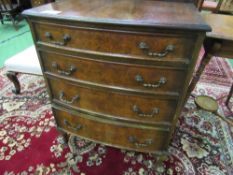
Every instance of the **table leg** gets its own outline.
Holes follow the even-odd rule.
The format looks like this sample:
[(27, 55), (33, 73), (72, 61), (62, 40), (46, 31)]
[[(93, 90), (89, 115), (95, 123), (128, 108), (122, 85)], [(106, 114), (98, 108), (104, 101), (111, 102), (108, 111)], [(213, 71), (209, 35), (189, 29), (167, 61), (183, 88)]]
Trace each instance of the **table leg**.
[(219, 51), (221, 48), (221, 44), (217, 42), (216, 41), (213, 45), (211, 42), (206, 42), (209, 44), (204, 45), (205, 49), (205, 53), (202, 59), (198, 69), (191, 82), (187, 91), (186, 97), (186, 101), (187, 101), (192, 92), (196, 86), (197, 82), (199, 81), (200, 77), (204, 70), (206, 66), (209, 62), (212, 57), (213, 57), (215, 53)]

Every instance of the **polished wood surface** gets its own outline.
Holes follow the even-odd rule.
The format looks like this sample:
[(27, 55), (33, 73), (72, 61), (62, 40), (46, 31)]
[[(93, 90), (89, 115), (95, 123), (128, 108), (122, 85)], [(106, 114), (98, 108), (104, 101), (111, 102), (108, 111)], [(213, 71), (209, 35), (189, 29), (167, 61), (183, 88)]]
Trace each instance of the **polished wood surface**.
[[(184, 70), (180, 69), (176, 69), (168, 67), (150, 66), (146, 66), (135, 64), (130, 64), (120, 63), (116, 61), (114, 62), (84, 58), (76, 57), (67, 55), (63, 55), (52, 52), (41, 52), (41, 56), (44, 68), (45, 73), (49, 75), (57, 75), (77, 81), (77, 80), (95, 84), (111, 88), (126, 89), (131, 89), (135, 91), (139, 91), (152, 93), (159, 94), (164, 93), (173, 94), (178, 96), (181, 91), (183, 84), (179, 80), (185, 78)], [(68, 75), (64, 72), (69, 72), (72, 67), (75, 69)], [(150, 85), (150, 84), (155, 86), (146, 86), (146, 84)]]
[[(233, 57), (233, 17), (228, 15), (214, 14), (203, 14), (203, 16), (207, 23), (212, 27), (212, 31), (207, 33), (207, 36), (204, 42), (204, 44), (205, 54), (204, 54), (199, 67), (191, 83), (190, 84), (187, 95), (187, 99), (195, 87), (202, 73), (212, 57), (215, 56), (232, 59)], [(232, 83), (231, 88), (226, 103), (228, 105), (230, 97), (232, 96), (233, 90), (233, 85)]]
[(100, 0), (96, 1), (90, 0), (70, 0), (66, 1), (60, 1), (50, 4), (27, 10), (23, 14), (31, 16), (60, 19), (79, 21), (91, 23), (102, 23), (109, 24), (126, 25), (147, 26), (171, 28), (175, 28), (195, 30), (210, 30), (209, 26), (203, 21), (193, 3), (166, 2), (158, 1), (144, 0), (146, 1), (136, 0)]
[[(59, 83), (60, 79), (47, 79), (52, 92), (52, 98), (55, 102), (78, 109), (84, 111), (101, 115), (110, 115), (111, 118), (120, 119), (124, 119), (146, 123), (161, 124), (166, 124), (171, 125), (172, 121), (172, 116), (174, 115), (177, 103), (177, 100), (173, 99), (162, 99), (156, 98), (156, 95), (154, 96), (145, 97), (134, 94), (133, 95), (127, 94), (111, 91), (107, 91), (104, 89), (98, 89), (100, 90), (85, 87), (81, 87), (79, 84), (74, 85), (67, 81), (63, 81), (63, 83)], [(72, 99), (74, 101), (71, 103)], [(63, 96), (61, 96), (63, 92)], [(138, 111), (134, 110), (138, 109)]]
[[(43, 23), (34, 23), (38, 40), (38, 42), (42, 42), (46, 44), (55, 43), (61, 46), (69, 48), (83, 50), (91, 52), (92, 51), (103, 53), (110, 54), (131, 55), (135, 57), (152, 57), (147, 54), (145, 49), (140, 49), (140, 44), (145, 43), (149, 51), (157, 53), (164, 53), (169, 44), (175, 48), (163, 57), (155, 56), (154, 58), (161, 59), (159, 60), (176, 61), (187, 60), (192, 54), (192, 50), (196, 37), (191, 35), (177, 34), (175, 32), (170, 34), (158, 33), (149, 33), (133, 32), (110, 30), (85, 29), (73, 26), (68, 27), (63, 25), (53, 24), (48, 25)], [(62, 44), (64, 36), (69, 36), (71, 39), (62, 45)]]
[(211, 29), (202, 19), (192, 3), (152, 1), (126, 0), (115, 1), (111, 0), (98, 0), (94, 1), (86, 0), (66, 0), (32, 9), (24, 12), (30, 24), (42, 68), (54, 110), (54, 115), (59, 129), (94, 141), (121, 148), (138, 151), (155, 153), (160, 155), (166, 152), (179, 116), (184, 104), (185, 96), (194, 68), (197, 57), (206, 32)]
[(53, 111), (56, 116), (56, 121), (59, 127), (73, 134), (76, 134), (83, 138), (90, 139), (97, 142), (121, 148), (130, 149), (137, 150), (135, 151), (145, 152), (145, 151), (154, 153), (157, 151), (161, 152), (162, 151), (167, 151), (167, 147), (165, 147), (167, 139), (163, 139), (168, 137), (169, 131), (167, 128), (137, 127), (128, 126), (118, 122), (110, 122), (106, 120), (98, 120), (94, 119), (90, 116), (79, 114), (72, 114), (72, 111), (67, 112), (53, 108)]

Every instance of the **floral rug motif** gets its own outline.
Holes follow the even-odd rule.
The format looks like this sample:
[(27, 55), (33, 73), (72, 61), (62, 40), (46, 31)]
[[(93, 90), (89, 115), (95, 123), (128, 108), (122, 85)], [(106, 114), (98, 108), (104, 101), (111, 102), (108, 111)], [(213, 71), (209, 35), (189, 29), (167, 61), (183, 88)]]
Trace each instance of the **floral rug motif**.
[[(157, 169), (155, 165), (157, 157), (151, 154), (145, 154), (113, 148), (85, 140), (79, 138), (75, 136), (70, 137), (68, 146), (63, 145), (63, 140), (56, 129), (56, 125), (51, 111), (51, 107), (45, 87), (44, 81), (42, 77), (22, 74), (19, 77), (22, 87), (22, 93), (19, 95), (14, 95), (11, 91), (12, 85), (5, 76), (5, 70), (1, 68), (0, 73), (0, 174), (7, 175), (66, 175), (70, 174), (87, 175), (155, 175), (159, 174), (168, 175), (233, 175), (233, 128), (222, 121), (213, 114), (201, 110), (197, 110), (194, 102), (194, 98), (190, 97), (180, 117), (169, 148), (170, 155), (163, 163), (163, 167)], [(224, 104), (226, 98), (222, 98), (227, 95), (231, 84), (233, 75), (230, 65), (224, 60), (220, 58), (216, 58), (211, 60), (193, 93), (194, 96), (201, 94), (209, 95), (219, 100), (219, 112), (230, 118), (232, 117), (233, 103), (233, 97), (230, 103), (231, 112)]]

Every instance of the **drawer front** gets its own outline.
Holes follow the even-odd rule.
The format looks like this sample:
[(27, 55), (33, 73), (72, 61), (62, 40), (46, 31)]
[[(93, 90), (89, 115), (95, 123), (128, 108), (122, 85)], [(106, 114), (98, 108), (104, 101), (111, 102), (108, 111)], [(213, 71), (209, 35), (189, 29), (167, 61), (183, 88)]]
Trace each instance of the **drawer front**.
[(75, 27), (70, 27), (64, 26), (43, 24), (39, 23), (35, 23), (35, 28), (37, 36), (37, 40), (54, 45), (61, 46), (69, 48), (74, 48), (89, 51), (94, 51), (102, 53), (113, 54), (120, 54), (137, 57), (143, 57), (144, 59), (148, 59), (152, 58), (158, 60), (174, 61), (178, 61), (190, 58), (194, 45), (194, 39), (186, 36), (178, 35), (168, 35), (157, 33), (150, 34), (121, 32), (111, 31), (83, 29)]
[(185, 79), (185, 70), (163, 69), (159, 68), (128, 64), (120, 64), (104, 61), (81, 59), (77, 57), (66, 56), (53, 53), (54, 52), (41, 52), (41, 56), (45, 72), (56, 74), (73, 78), (94, 83), (111, 86), (114, 86), (139, 90), (143, 90), (155, 92), (172, 92), (179, 93), (184, 85), (181, 80)]
[(131, 95), (114, 92), (110, 92), (105, 90), (100, 89), (100, 90), (74, 85), (67, 81), (61, 82), (61, 80), (57, 80), (50, 77), (48, 80), (52, 95), (52, 99), (61, 104), (63, 104), (86, 111), (97, 113), (101, 115), (109, 115), (113, 116), (117, 119), (118, 118), (137, 122), (158, 123), (158, 122), (168, 124), (172, 122), (176, 107), (177, 101), (175, 100), (156, 99), (151, 97)]
[(167, 140), (169, 132), (165, 130), (159, 129), (141, 129), (133, 127), (124, 126), (120, 123), (110, 123), (103, 120), (99, 120), (97, 121), (90, 118), (85, 118), (80, 115), (76, 115), (59, 110), (53, 108), (54, 115), (57, 123), (58, 127), (75, 134), (81, 137), (90, 139), (94, 141), (116, 146), (116, 147), (127, 148), (132, 150), (150, 152), (167, 150), (166, 149)]

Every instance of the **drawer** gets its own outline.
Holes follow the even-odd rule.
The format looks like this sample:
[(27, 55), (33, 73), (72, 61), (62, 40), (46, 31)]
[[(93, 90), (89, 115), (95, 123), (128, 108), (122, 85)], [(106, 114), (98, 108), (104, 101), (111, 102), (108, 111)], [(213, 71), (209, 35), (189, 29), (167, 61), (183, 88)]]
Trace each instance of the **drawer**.
[(166, 150), (168, 140), (167, 139), (169, 135), (169, 131), (164, 128), (153, 128), (145, 129), (141, 126), (143, 129), (128, 126), (124, 123), (116, 122), (108, 120), (95, 120), (90, 116), (85, 115), (85, 118), (82, 114), (75, 115), (69, 112), (69, 113), (53, 108), (54, 115), (57, 123), (58, 127), (64, 129), (64, 130), (77, 135), (83, 138), (85, 138), (112, 146), (129, 149), (132, 149), (136, 151), (149, 152), (161, 151)]
[(134, 57), (142, 57), (145, 59), (150, 59), (172, 61), (179, 61), (190, 58), (192, 51), (194, 47), (195, 39), (193, 36), (189, 36), (180, 34), (176, 34), (170, 33), (166, 34), (158, 33), (144, 33), (121, 31), (116, 31), (92, 29), (88, 29), (75, 27), (71, 27), (55, 24), (34, 23), (37, 37), (37, 41), (49, 44), (53, 46), (60, 46), (65, 48), (78, 49), (82, 51), (92, 51), (96, 52), (109, 54), (109, 56), (117, 54)]
[(174, 92), (178, 94), (181, 91), (184, 84), (179, 80), (184, 80), (186, 75), (185, 70), (167, 69), (148, 66), (125, 64), (116, 63), (112, 62), (93, 60), (57, 54), (53, 52), (41, 52), (41, 56), (45, 72), (47, 73), (58, 74), (72, 78), (99, 84), (110, 86), (140, 90), (165, 93), (170, 92)]
[(88, 87), (83, 87), (77, 84), (72, 84), (71, 82), (65, 81), (61, 82), (59, 79), (55, 79), (51, 77), (48, 81), (51, 91), (52, 99), (57, 103), (83, 111), (93, 114), (102, 115), (106, 117), (113, 117), (116, 119), (121, 119), (130, 121), (146, 123), (163, 124), (168, 125), (172, 122), (176, 107), (177, 103), (177, 100), (157, 99), (153, 97), (149, 96), (139, 96), (132, 94), (127, 94), (109, 91), (102, 89), (96, 89)]

